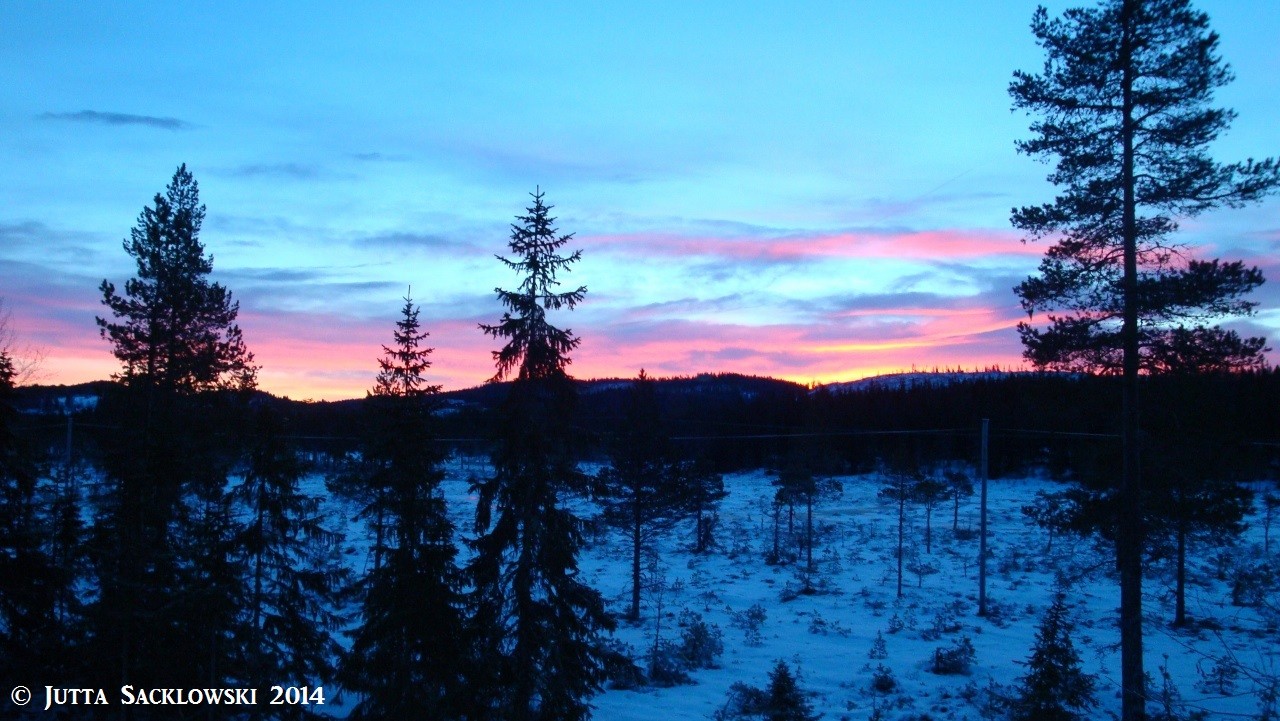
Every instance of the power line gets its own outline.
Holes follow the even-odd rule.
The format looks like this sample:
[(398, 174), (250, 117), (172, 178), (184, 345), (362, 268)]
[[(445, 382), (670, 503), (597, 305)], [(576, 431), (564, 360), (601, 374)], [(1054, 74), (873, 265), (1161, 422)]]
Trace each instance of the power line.
[(877, 436), (900, 435), (973, 435), (975, 431), (968, 429), (922, 429), (920, 430), (839, 431), (795, 433), (763, 434), (683, 436), (673, 436), (668, 439), (674, 441), (699, 440), (745, 440), (791, 438), (826, 437)]

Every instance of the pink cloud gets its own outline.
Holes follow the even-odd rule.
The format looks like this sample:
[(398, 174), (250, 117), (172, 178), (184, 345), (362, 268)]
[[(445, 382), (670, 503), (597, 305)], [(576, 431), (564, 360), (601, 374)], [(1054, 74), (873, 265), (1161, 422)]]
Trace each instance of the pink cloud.
[(1022, 243), (1017, 233), (989, 230), (977, 231), (949, 229), (925, 231), (886, 233), (858, 232), (789, 236), (774, 238), (717, 238), (691, 237), (672, 234), (632, 234), (591, 236), (583, 239), (583, 244), (592, 249), (615, 251), (626, 254), (647, 255), (657, 254), (680, 257), (720, 257), (748, 261), (796, 261), (829, 258), (879, 258), (925, 260), (957, 260), (1000, 255), (1041, 255), (1045, 249), (1038, 244)]

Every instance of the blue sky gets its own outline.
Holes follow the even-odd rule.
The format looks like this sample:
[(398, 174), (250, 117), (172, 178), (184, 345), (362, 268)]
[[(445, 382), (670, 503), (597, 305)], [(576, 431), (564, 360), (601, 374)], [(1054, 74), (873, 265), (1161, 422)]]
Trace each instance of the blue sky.
[[(134, 270), (120, 246), (141, 209), (185, 161), (195, 174), (209, 212), (202, 240), (215, 259), (215, 274), (241, 301), (241, 322), (267, 389), (302, 399), (362, 396), (409, 285), (435, 347), (436, 377), (448, 387), (470, 386), (492, 375), (491, 342), (475, 326), (501, 315), (492, 288), (514, 282), (492, 256), (504, 249), (510, 222), (539, 185), (584, 256), (569, 281), (588, 285), (588, 301), (560, 321), (584, 338), (572, 371), (583, 376), (739, 371), (810, 381), (843, 380), (895, 369), (1019, 364), (1015, 325), (1021, 314), (1010, 288), (1034, 269), (1042, 247), (1021, 245), (1008, 223), (1009, 208), (1051, 199), (1046, 167), (1013, 151), (1029, 120), (1011, 110), (1006, 88), (1014, 69), (1037, 69), (1043, 59), (1028, 29), (1034, 4), (1019, 2), (412, 4), (94, 4), (5, 2), (0, 9), (0, 228), (0, 292), (18, 335), (43, 351), (43, 382), (74, 382), (108, 376), (115, 364), (94, 326), (102, 278), (123, 282)], [(1238, 79), (1218, 96), (1240, 116), (1214, 150), (1222, 161), (1279, 153), (1280, 3), (1204, 2)], [(1280, 201), (1206, 216), (1185, 224), (1185, 239), (1280, 274)], [(1262, 312), (1242, 328), (1276, 336), (1280, 295), (1273, 280), (1258, 295)]]

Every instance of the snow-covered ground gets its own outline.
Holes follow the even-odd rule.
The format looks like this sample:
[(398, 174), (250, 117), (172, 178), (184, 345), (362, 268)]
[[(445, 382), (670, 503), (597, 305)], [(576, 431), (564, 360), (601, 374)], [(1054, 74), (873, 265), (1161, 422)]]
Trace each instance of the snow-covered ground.
[[(874, 475), (839, 478), (844, 490), (816, 507), (814, 517), (820, 532), (814, 551), (821, 594), (797, 596), (801, 563), (766, 565), (765, 553), (772, 548), (771, 477), (765, 471), (727, 475), (714, 553), (691, 554), (692, 521), (682, 522), (660, 542), (657, 566), (650, 567), (641, 624), (620, 626), (615, 636), (634, 650), (642, 667), (655, 636), (678, 642), (682, 612), (693, 612), (722, 631), (724, 649), (717, 668), (692, 672), (693, 685), (635, 690), (609, 689), (593, 699), (597, 721), (668, 721), (710, 718), (724, 703), (729, 685), (739, 681), (763, 688), (777, 659), (800, 671), (802, 688), (813, 693), (814, 708), (828, 719), (896, 719), (980, 719), (991, 683), (1010, 686), (1023, 674), (1038, 625), (1062, 579), (1075, 626), (1073, 638), (1087, 672), (1097, 675), (1098, 719), (1118, 714), (1118, 591), (1108, 549), (1090, 540), (1057, 536), (1049, 553), (1047, 533), (1029, 523), (1020, 509), (1040, 491), (1061, 490), (1061, 485), (1042, 479), (997, 480), (990, 483), (988, 595), (992, 616), (976, 616), (978, 585), (977, 495), (961, 500), (958, 535), (952, 531), (952, 504), (940, 503), (933, 513), (932, 553), (924, 551), (924, 509), (908, 508), (906, 567), (935, 569), (919, 575), (905, 570), (903, 597), (896, 597), (897, 507), (877, 497), (884, 480)], [(1191, 629), (1173, 630), (1173, 568), (1150, 567), (1146, 582), (1146, 666), (1159, 693), (1164, 666), (1188, 708), (1253, 717), (1262, 702), (1259, 683), (1280, 677), (1280, 647), (1276, 613), (1232, 605), (1232, 565), (1263, 560), (1261, 523), (1253, 523), (1241, 545), (1227, 549), (1191, 548), (1187, 602)], [(629, 602), (629, 550), (622, 535), (602, 527), (581, 559), (582, 572), (621, 617)], [(444, 488), (460, 533), (470, 530), (475, 500), (467, 494), (467, 475), (486, 472), (482, 463), (454, 459)], [(938, 675), (931, 670), (936, 648), (949, 649), (967, 637), (977, 654), (968, 674)], [(883, 664), (896, 684), (886, 692), (872, 690), (873, 676)], [(754, 635), (743, 623), (744, 612), (758, 604), (765, 616)], [(878, 633), (884, 638), (884, 659), (869, 657)], [(795, 530), (802, 534), (803, 513), (798, 507)]]

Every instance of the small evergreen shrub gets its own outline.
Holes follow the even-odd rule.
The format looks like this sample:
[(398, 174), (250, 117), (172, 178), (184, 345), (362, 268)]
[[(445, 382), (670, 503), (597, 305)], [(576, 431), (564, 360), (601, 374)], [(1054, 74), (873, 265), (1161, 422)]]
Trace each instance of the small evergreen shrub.
[(1268, 598), (1277, 586), (1276, 571), (1268, 561), (1259, 563), (1242, 563), (1232, 568), (1231, 587), (1232, 605), (1243, 607), (1256, 607), (1265, 604)]
[(741, 612), (732, 612), (731, 617), (732, 625), (743, 630), (746, 644), (750, 646), (758, 646), (762, 644), (761, 628), (767, 617), (767, 610), (758, 603)]
[(883, 660), (888, 657), (887, 646), (883, 635), (879, 630), (868, 654), (869, 658), (875, 660)]
[(754, 717), (760, 718), (767, 703), (767, 696), (765, 690), (740, 682), (735, 682), (728, 688), (725, 704), (713, 714), (714, 721), (733, 721)]
[(1011, 718), (1015, 721), (1074, 721), (1088, 717), (1088, 712), (1096, 706), (1093, 677), (1083, 672), (1080, 658), (1070, 638), (1071, 622), (1067, 615), (1065, 595), (1058, 593), (1038, 629), (1031, 656), (1027, 662), (1028, 674), (1021, 679), (1021, 691), (1011, 704)]
[(1011, 603), (1004, 603), (991, 599), (987, 599), (987, 613), (985, 617), (988, 622), (999, 628), (1005, 628), (1018, 619), (1017, 610)]
[(673, 643), (663, 641), (650, 654), (648, 673), (647, 673), (649, 684), (653, 686), (663, 688), (694, 683), (687, 672), (679, 649)]
[(873, 691), (883, 694), (889, 694), (896, 690), (898, 685), (891, 668), (882, 664), (878, 664), (872, 675), (871, 687)]
[(679, 623), (682, 627), (678, 656), (687, 669), (709, 669), (717, 667), (717, 659), (724, 653), (723, 634), (718, 625), (706, 623), (700, 614), (685, 609), (681, 614)]
[(955, 610), (951, 607), (947, 607), (938, 612), (935, 616), (930, 627), (921, 632), (921, 636), (924, 640), (935, 641), (945, 635), (959, 632), (962, 626), (957, 617)]
[(766, 718), (770, 721), (817, 721), (821, 714), (814, 714), (811, 704), (799, 686), (798, 680), (784, 661), (779, 660), (770, 675), (770, 683), (767, 692)]
[[(1204, 721), (1208, 716), (1206, 711), (1188, 709), (1168, 670), (1168, 655), (1166, 654), (1160, 668), (1162, 680), (1159, 691), (1155, 695), (1153, 700), (1155, 706), (1148, 716), (1151, 721)], [(1147, 682), (1149, 688), (1153, 686), (1152, 680), (1148, 674)]]
[(905, 624), (901, 617), (896, 613), (889, 619), (888, 626), (888, 630), (891, 635), (902, 631), (905, 626)]
[(714, 721), (737, 721), (743, 719), (758, 719), (770, 721), (817, 721), (822, 714), (815, 714), (805, 692), (800, 687), (796, 677), (784, 661), (779, 660), (770, 675), (768, 688), (762, 689), (739, 682), (732, 684), (728, 691), (725, 705), (713, 714)]
[(969, 638), (965, 636), (959, 639), (949, 648), (940, 647), (935, 650), (931, 672), (940, 675), (959, 675), (968, 674), (976, 658), (976, 652)]

